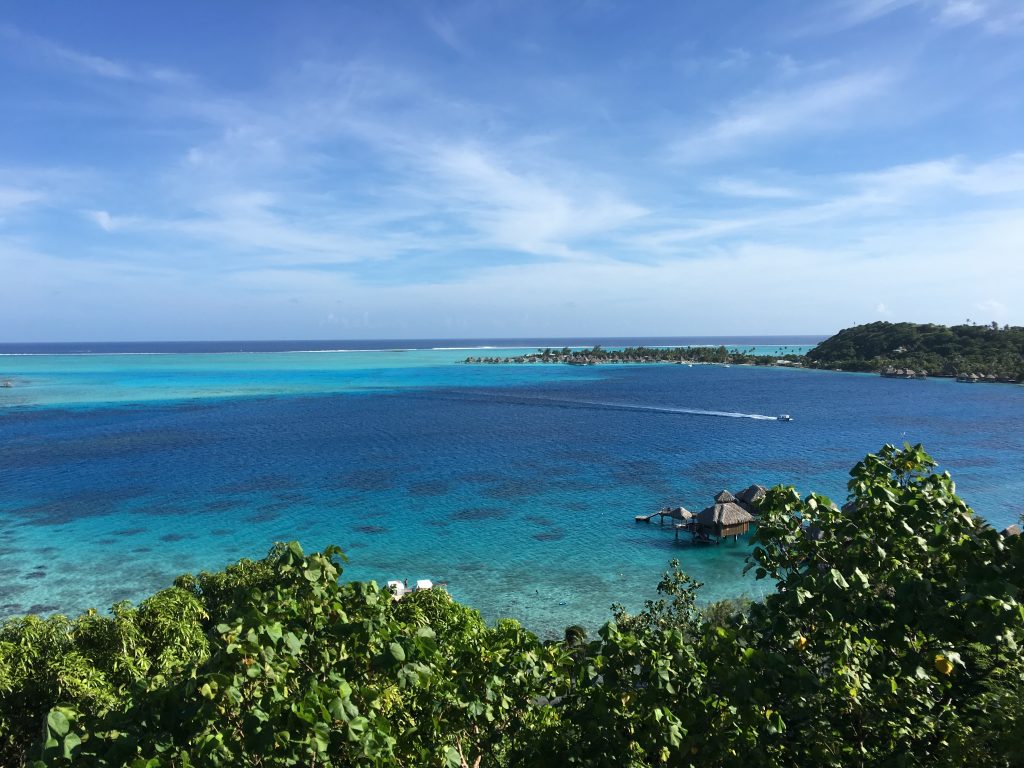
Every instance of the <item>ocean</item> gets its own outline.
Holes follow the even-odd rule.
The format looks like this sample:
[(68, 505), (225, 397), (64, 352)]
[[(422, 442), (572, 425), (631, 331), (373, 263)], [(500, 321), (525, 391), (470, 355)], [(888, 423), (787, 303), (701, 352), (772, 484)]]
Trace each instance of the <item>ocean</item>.
[(921, 442), (952, 475), (966, 501), (997, 528), (1016, 521), (1024, 507), (1024, 386), (884, 379), (875, 375), (760, 367), (697, 365), (461, 365), (466, 355), (498, 355), (566, 345), (716, 344), (773, 355), (806, 350), (816, 339), (750, 337), (701, 339), (424, 340), (396, 342), (243, 342), (140, 344), (0, 345), (0, 407), (0, 614), (71, 612), (144, 598), (183, 572), (220, 568), (239, 557), (261, 558), (275, 541), (298, 539), (308, 550), (336, 543), (349, 555), (346, 578), (444, 581), (455, 597), (481, 610), (486, 618), (514, 617), (542, 636), (558, 635), (568, 623), (595, 627), (609, 619), (611, 603), (641, 608), (672, 558), (703, 583), (702, 599), (760, 595), (769, 586), (741, 573), (750, 546), (743, 542), (701, 547), (676, 543), (668, 527), (634, 522), (634, 516), (671, 504), (698, 511), (720, 490), (783, 483), (845, 500), (847, 473), (857, 460), (886, 443)]

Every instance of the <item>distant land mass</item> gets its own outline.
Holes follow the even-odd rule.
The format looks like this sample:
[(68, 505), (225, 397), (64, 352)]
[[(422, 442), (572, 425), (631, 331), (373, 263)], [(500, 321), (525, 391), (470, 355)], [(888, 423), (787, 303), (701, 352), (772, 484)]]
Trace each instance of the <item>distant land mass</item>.
[(1003, 381), (1021, 381), (1024, 377), (1024, 328), (998, 325), (959, 325), (950, 327), (932, 324), (876, 322), (842, 330), (819, 344), (805, 355), (812, 366), (855, 371), (911, 370), (937, 376), (960, 377), (974, 376)]
[(752, 347), (746, 349), (722, 345), (676, 346), (630, 346), (608, 349), (598, 345), (582, 349), (568, 347), (539, 349), (536, 353), (514, 355), (468, 356), (465, 363), (563, 363), (571, 365), (593, 365), (611, 363), (691, 363), (753, 365), (779, 365), (874, 373), (901, 378), (954, 377), (964, 381), (1018, 382), (1024, 380), (1024, 328), (998, 324), (945, 326), (933, 324), (876, 322), (842, 330), (818, 344), (803, 355), (781, 346), (769, 355)]

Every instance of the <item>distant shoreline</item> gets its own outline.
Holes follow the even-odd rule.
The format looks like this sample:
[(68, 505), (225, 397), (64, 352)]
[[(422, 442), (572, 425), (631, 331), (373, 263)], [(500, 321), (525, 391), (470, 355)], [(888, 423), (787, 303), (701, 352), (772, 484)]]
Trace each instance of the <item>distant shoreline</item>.
[(317, 352), (348, 352), (501, 349), (533, 349), (549, 347), (585, 349), (596, 346), (619, 347), (640, 346), (651, 347), (707, 346), (812, 346), (828, 337), (821, 335), (751, 335), (747, 336), (677, 336), (593, 337), (573, 336), (544, 338), (538, 337), (507, 338), (489, 337), (480, 338), (299, 340), (148, 341), (130, 342), (0, 342), (0, 356), (57, 355), (265, 353), (276, 352), (312, 353)]

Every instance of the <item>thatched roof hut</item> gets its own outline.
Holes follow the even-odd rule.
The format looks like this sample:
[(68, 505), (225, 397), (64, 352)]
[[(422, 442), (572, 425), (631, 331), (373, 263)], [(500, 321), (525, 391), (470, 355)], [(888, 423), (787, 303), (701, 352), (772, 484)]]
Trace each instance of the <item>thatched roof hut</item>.
[(1012, 524), (1000, 532), (1003, 537), (1008, 537), (1019, 536), (1022, 534), (1022, 530), (1020, 526), (1016, 524)]
[(733, 536), (746, 533), (754, 519), (749, 513), (736, 503), (734, 497), (730, 494), (723, 492), (732, 501), (718, 502), (697, 514), (695, 520), (699, 527), (707, 533), (718, 537)]
[(749, 512), (754, 513), (759, 506), (761, 501), (766, 496), (766, 489), (762, 486), (753, 483), (752, 485), (736, 494), (735, 497), (737, 503)]
[(693, 513), (681, 506), (670, 509), (670, 517), (676, 520), (686, 522), (693, 518)]
[(732, 503), (736, 502), (736, 498), (727, 490), (721, 490), (714, 498), (715, 502), (721, 504), (728, 503)]

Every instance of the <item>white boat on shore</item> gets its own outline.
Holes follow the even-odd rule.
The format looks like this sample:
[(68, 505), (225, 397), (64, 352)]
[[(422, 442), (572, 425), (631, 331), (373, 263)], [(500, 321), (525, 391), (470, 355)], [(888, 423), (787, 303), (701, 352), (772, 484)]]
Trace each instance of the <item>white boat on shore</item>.
[(408, 580), (389, 580), (386, 585), (388, 590), (394, 594), (394, 598), (398, 600), (405, 596), (414, 592), (429, 590), (434, 588), (434, 583), (428, 579), (420, 579), (415, 582), (415, 586), (411, 588), (408, 585)]

